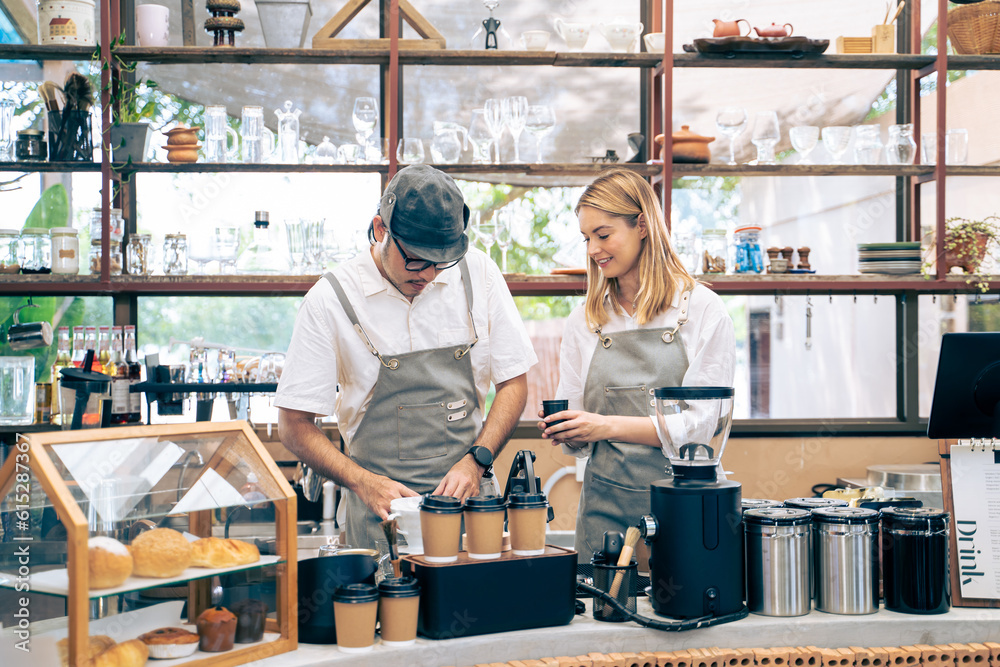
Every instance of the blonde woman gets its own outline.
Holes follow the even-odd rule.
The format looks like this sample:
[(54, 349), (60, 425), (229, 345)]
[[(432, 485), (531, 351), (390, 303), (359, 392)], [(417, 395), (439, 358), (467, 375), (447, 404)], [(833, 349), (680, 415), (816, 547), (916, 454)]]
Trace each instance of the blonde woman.
[(569, 409), (544, 418), (538, 425), (544, 436), (578, 457), (589, 456), (576, 526), (576, 547), (581, 562), (589, 562), (594, 551), (601, 549), (605, 530), (624, 532), (650, 510), (650, 482), (665, 478), (665, 445), (673, 441), (685, 442), (685, 426), (670, 423), (662, 434), (649, 408), (652, 388), (667, 386), (733, 386), (735, 348), (733, 323), (720, 297), (688, 275), (672, 247), (656, 194), (643, 178), (625, 169), (604, 173), (587, 187), (575, 209), (588, 256), (586, 301), (569, 315), (562, 338), (558, 398), (569, 399)]

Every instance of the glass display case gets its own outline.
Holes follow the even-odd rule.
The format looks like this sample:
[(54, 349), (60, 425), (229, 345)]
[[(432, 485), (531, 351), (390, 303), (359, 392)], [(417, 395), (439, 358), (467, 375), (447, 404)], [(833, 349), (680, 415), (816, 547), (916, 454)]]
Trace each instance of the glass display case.
[[(0, 610), (10, 616), (10, 605), (27, 610), (12, 612), (15, 631), (21, 626), (30, 637), (31, 652), (18, 651), (11, 641), (0, 652), (0, 664), (60, 664), (59, 649), (70, 665), (84, 665), (92, 635), (107, 635), (120, 644), (162, 627), (178, 627), (196, 633), (195, 619), (214, 606), (244, 606), (247, 599), (267, 606), (263, 637), (239, 644), (224, 652), (206, 652), (205, 633), (201, 633), (198, 650), (188, 657), (156, 661), (160, 664), (237, 665), (296, 649), (296, 499), (291, 487), (246, 421), (180, 424), (30, 434), (20, 438), (0, 470)], [(114, 581), (103, 581), (108, 551), (132, 561), (127, 573)], [(174, 539), (182, 554), (192, 553), (190, 562), (163, 550)], [(216, 559), (220, 548), (243, 555)], [(164, 569), (147, 572), (158, 556)], [(228, 541), (230, 531), (241, 539)]]

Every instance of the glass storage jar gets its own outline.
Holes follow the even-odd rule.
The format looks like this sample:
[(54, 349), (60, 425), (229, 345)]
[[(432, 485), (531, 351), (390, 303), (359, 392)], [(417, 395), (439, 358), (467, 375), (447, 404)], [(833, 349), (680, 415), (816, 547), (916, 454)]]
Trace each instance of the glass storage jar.
[(883, 145), (881, 139), (881, 127), (878, 125), (860, 125), (855, 128), (856, 135), (854, 148), (855, 162), (860, 165), (872, 165), (879, 164)]
[(21, 233), (19, 245), (19, 257), (22, 274), (46, 274), (51, 273), (51, 244), (48, 229), (36, 227), (24, 227)]
[[(121, 242), (124, 232), (124, 221), (121, 209), (113, 208), (110, 212), (109, 224), (111, 240)], [(91, 240), (93, 241), (102, 239), (103, 230), (101, 208), (94, 208), (91, 213), (90, 230)]]
[(888, 164), (903, 165), (913, 164), (916, 156), (916, 143), (913, 137), (913, 124), (906, 124), (890, 125), (888, 132), (888, 140), (885, 147), (886, 153), (886, 160)]
[(51, 250), (51, 273), (56, 274), (78, 274), (80, 269), (80, 251), (78, 233), (76, 229), (71, 227), (55, 227), (50, 230)]
[(151, 274), (150, 249), (151, 238), (149, 234), (132, 234), (129, 238), (127, 247), (126, 258), (127, 263), (125, 268), (128, 275), (140, 275), (145, 276)]
[(763, 255), (759, 239), (762, 227), (757, 226), (746, 226), (738, 228), (734, 231), (733, 258), (733, 273), (762, 273), (764, 268), (763, 261)]
[[(109, 258), (110, 256), (109, 269), (110, 275), (122, 275), (122, 255), (120, 242), (115, 240), (109, 240)], [(95, 239), (91, 241), (89, 256), (89, 261), (90, 273), (98, 276), (101, 272), (102, 244), (101, 239)]]
[(19, 243), (20, 231), (13, 229), (0, 229), (0, 273), (7, 274), (18, 274), (20, 269), (19, 250)]
[(164, 239), (163, 254), (163, 270), (165, 275), (187, 275), (187, 242), (185, 234), (167, 234)]
[(702, 274), (726, 274), (726, 258), (728, 253), (726, 231), (722, 229), (712, 229), (702, 232)]

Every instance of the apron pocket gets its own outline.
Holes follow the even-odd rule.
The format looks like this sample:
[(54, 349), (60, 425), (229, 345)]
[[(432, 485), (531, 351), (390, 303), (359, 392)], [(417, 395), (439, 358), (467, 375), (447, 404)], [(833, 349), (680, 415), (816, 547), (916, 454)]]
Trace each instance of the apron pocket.
[(635, 386), (611, 387), (605, 386), (605, 400), (611, 411), (610, 414), (621, 416), (649, 416), (651, 408), (650, 402), (652, 399), (648, 393), (646, 385), (633, 385)]
[(444, 403), (436, 402), (423, 404), (403, 405), (397, 407), (397, 443), (399, 460), (423, 460), (444, 457), (448, 450), (447, 443), (450, 439), (447, 432), (448, 414)]

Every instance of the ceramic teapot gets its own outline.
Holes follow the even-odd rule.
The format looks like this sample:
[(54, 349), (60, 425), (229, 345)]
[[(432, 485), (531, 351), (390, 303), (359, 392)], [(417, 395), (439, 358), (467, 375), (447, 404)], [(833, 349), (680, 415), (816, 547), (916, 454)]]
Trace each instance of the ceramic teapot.
[(793, 26), (789, 23), (785, 23), (783, 26), (773, 23), (769, 26), (763, 27), (755, 27), (754, 29), (758, 36), (762, 38), (775, 38), (788, 37), (793, 34)]
[[(713, 33), (713, 37), (745, 36), (749, 36), (751, 29), (749, 21), (745, 19), (739, 19), (732, 21), (725, 21), (718, 19), (713, 19), (714, 26)], [(747, 31), (745, 35), (741, 32), (740, 23), (746, 23)]]
[(600, 24), (599, 28), (602, 34), (608, 42), (613, 52), (626, 52), (630, 51), (632, 45), (641, 34), (643, 29), (643, 24), (640, 22), (632, 22), (622, 19), (616, 19), (607, 23)]
[(430, 146), (431, 155), (434, 163), (447, 164), (454, 164), (459, 162), (463, 151), (467, 147), (468, 137), (468, 130), (463, 126), (450, 122), (435, 121), (433, 124), (434, 136)]
[[(709, 163), (711, 159), (711, 153), (709, 145), (716, 139), (714, 137), (704, 136), (691, 131), (689, 125), (682, 125), (681, 129), (672, 133), (672, 163)], [(664, 135), (660, 134), (655, 137), (655, 142), (663, 148), (664, 142)], [(664, 151), (661, 147), (660, 160), (664, 160)]]

